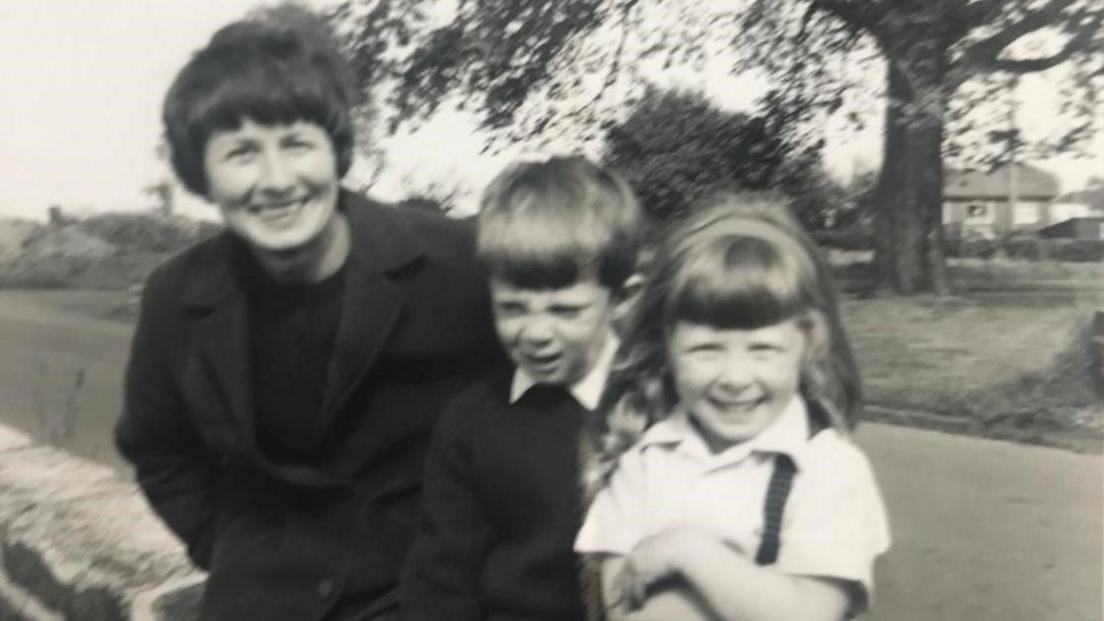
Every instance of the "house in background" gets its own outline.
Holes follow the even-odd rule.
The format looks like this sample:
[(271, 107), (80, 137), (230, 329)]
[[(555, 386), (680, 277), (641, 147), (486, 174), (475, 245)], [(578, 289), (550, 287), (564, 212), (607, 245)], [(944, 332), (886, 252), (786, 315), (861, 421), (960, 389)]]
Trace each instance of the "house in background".
[(1057, 239), (1104, 240), (1104, 216), (1079, 216), (1066, 219), (1038, 230), (1039, 236), (1043, 238)]
[(1055, 175), (1023, 163), (1000, 166), (991, 172), (946, 170), (944, 185), (943, 222), (947, 236), (968, 238), (972, 237), (995, 238), (1017, 231), (1041, 229), (1056, 221), (1051, 211), (1051, 204), (1059, 192), (1059, 184)]
[(1104, 183), (1095, 178), (1090, 179), (1086, 188), (1078, 191), (1064, 193), (1053, 200), (1051, 208), (1051, 221), (1057, 223), (1073, 218), (1092, 217), (1104, 217)]

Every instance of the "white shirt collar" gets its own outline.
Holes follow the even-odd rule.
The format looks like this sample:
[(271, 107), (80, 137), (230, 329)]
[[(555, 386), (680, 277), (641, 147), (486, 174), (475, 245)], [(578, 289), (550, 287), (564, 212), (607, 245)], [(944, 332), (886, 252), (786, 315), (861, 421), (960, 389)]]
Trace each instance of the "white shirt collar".
[(708, 459), (713, 466), (727, 465), (741, 460), (753, 453), (780, 453), (788, 455), (800, 469), (802, 450), (808, 440), (809, 428), (807, 408), (803, 398), (796, 394), (777, 419), (757, 436), (745, 442), (733, 446), (716, 455), (711, 452), (690, 422), (687, 413), (677, 409), (671, 416), (658, 422), (645, 432), (640, 441), (641, 446), (654, 445), (670, 445), (677, 450), (695, 458)]
[[(620, 343), (619, 338), (611, 331), (607, 336), (604, 346), (591, 370), (581, 379), (568, 387), (569, 391), (578, 402), (590, 411), (596, 409), (602, 396), (608, 377), (612, 362)], [(517, 367), (513, 376), (510, 390), (509, 403), (515, 403), (530, 388), (538, 383), (523, 368)]]

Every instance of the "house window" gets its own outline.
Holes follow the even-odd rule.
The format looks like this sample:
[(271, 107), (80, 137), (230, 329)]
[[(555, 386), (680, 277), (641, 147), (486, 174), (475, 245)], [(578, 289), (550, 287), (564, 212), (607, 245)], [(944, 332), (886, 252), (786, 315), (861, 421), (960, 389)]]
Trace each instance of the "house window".
[(1040, 219), (1039, 214), (1039, 206), (1035, 203), (1017, 203), (1014, 208), (1013, 215), (1013, 223), (1017, 225), (1025, 225), (1038, 223)]
[(992, 210), (989, 205), (977, 203), (966, 205), (965, 211), (967, 223), (989, 223), (993, 221), (993, 215)]

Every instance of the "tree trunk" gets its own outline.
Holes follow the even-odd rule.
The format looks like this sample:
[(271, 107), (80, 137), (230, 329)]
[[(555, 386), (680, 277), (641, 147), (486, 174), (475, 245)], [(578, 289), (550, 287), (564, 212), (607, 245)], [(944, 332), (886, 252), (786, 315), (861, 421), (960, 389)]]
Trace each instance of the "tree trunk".
[(910, 44), (898, 45), (887, 51), (887, 103), (883, 161), (876, 191), (876, 232), (875, 265), (881, 286), (902, 294), (928, 292), (942, 295), (950, 292), (945, 262), (942, 223), (943, 176), (941, 150), (946, 99), (943, 88), (945, 50), (935, 38)]

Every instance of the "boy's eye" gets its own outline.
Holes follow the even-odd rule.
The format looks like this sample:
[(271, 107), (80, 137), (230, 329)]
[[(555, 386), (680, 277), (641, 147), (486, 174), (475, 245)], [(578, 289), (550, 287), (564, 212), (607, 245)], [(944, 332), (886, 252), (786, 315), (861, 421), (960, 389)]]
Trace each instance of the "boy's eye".
[(521, 314), (524, 310), (523, 305), (512, 302), (502, 302), (495, 304), (496, 311), (501, 315), (516, 315)]
[(569, 319), (575, 318), (581, 315), (584, 311), (586, 307), (578, 306), (557, 306), (550, 309), (551, 313), (559, 317)]

